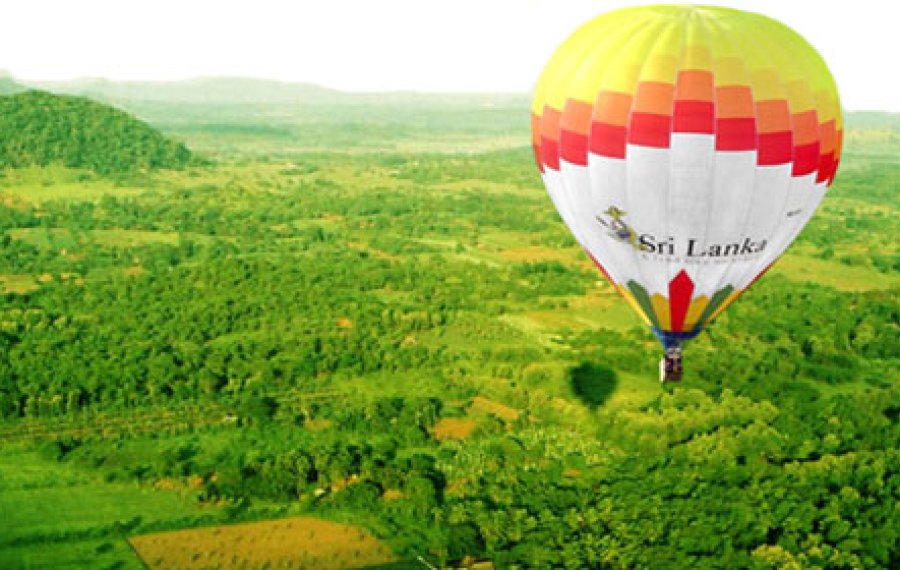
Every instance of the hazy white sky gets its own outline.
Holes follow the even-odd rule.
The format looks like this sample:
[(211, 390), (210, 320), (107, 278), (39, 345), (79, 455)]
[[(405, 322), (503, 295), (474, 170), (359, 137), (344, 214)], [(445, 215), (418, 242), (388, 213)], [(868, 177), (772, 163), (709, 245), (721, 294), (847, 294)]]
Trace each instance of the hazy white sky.
[[(0, 67), (23, 79), (67, 79), (87, 76), (120, 79), (178, 79), (202, 75), (235, 75), (317, 83), (345, 90), (498, 91), (530, 91), (549, 54), (582, 22), (603, 12), (623, 6), (648, 3), (617, 0), (255, 0), (251, 1), (161, 0), (3, 0), (0, 34)], [(712, 0), (719, 4), (764, 13), (793, 27), (820, 51), (836, 77), (845, 108), (900, 111), (900, 75), (895, 70), (900, 48), (897, 26), (900, 4), (886, 0), (855, 0), (851, 2), (781, 0)]]

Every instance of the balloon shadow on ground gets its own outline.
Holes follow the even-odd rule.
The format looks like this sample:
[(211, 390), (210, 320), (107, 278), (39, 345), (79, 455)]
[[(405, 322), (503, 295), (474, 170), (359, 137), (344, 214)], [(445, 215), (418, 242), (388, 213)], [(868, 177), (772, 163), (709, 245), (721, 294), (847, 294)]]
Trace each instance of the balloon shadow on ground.
[(595, 408), (603, 405), (615, 390), (618, 384), (617, 374), (612, 368), (589, 362), (584, 362), (568, 371), (572, 389), (577, 398), (590, 407)]

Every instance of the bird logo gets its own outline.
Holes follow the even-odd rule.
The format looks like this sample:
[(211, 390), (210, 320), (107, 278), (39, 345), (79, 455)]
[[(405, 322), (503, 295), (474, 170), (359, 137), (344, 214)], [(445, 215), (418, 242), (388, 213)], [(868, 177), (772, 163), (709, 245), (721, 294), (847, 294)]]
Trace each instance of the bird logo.
[(609, 230), (609, 235), (615, 239), (631, 245), (635, 250), (642, 251), (650, 251), (650, 246), (639, 243), (637, 234), (623, 218), (627, 213), (616, 206), (612, 204), (603, 214), (607, 217), (596, 216), (597, 221)]

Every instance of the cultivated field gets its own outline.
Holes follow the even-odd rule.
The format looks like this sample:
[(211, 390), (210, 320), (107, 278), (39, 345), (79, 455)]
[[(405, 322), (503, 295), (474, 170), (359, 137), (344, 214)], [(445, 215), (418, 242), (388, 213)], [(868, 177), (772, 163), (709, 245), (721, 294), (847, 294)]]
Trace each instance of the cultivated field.
[(128, 540), (149, 568), (169, 569), (174, 568), (242, 569), (247, 568), (289, 568), (313, 570), (338, 570), (358, 568), (388, 563), (394, 559), (390, 549), (363, 530), (350, 526), (308, 517), (295, 517), (286, 519), (133, 536)]

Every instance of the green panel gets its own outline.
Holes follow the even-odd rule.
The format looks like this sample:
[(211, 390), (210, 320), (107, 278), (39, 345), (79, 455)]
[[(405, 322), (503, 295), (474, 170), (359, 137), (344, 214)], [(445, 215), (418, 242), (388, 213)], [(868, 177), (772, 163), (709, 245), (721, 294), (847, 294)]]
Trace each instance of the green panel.
[(728, 297), (734, 290), (733, 286), (729, 285), (715, 293), (699, 319), (695, 328), (705, 326), (707, 320), (712, 314)]
[(634, 280), (630, 280), (627, 284), (628, 289), (633, 295), (640, 306), (655, 328), (659, 328), (659, 323), (648, 294), (644, 288)]

